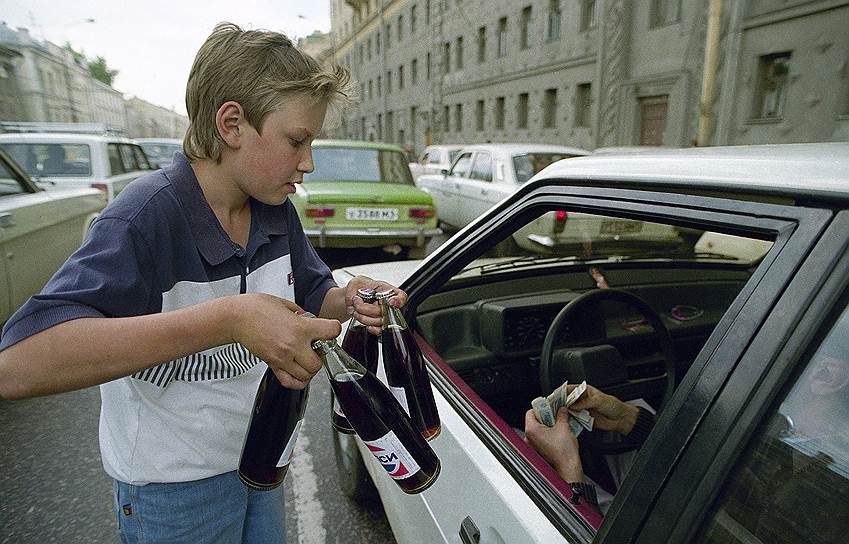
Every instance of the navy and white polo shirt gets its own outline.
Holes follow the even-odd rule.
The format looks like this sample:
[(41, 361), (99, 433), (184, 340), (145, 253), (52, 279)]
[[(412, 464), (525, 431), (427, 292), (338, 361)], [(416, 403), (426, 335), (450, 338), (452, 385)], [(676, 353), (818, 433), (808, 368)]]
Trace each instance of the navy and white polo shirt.
[[(171, 311), (223, 296), (259, 291), (290, 300), (317, 315), (327, 292), (335, 284), (328, 269), (309, 244), (292, 203), (270, 206), (251, 200), (252, 223), (247, 249), (230, 241), (208, 204), (186, 158), (179, 154), (168, 168), (145, 176), (128, 185), (95, 222), (85, 243), (62, 267), (39, 294), (31, 298), (6, 322), (0, 342), (0, 350), (60, 322), (83, 317), (124, 317)], [(190, 481), (236, 470), (256, 388), (267, 366), (239, 344), (230, 344), (163, 363), (127, 377), (101, 385), (100, 445), (105, 471), (114, 478), (131, 484)], [(93, 339), (109, 350), (109, 338)]]

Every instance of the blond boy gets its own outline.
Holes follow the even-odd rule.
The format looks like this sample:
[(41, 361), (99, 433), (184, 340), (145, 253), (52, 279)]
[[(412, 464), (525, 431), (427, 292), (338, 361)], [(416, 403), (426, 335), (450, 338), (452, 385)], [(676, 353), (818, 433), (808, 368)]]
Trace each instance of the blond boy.
[[(311, 143), (321, 130), (327, 107), (346, 95), (350, 76), (341, 68), (325, 69), (295, 48), (286, 36), (266, 31), (244, 31), (232, 24), (218, 24), (197, 55), (187, 83), (186, 99), (190, 122), (182, 154), (170, 166), (135, 181), (102, 213), (85, 242), (38, 295), (34, 296), (6, 323), (0, 343), (0, 396), (14, 398), (51, 394), (101, 384), (100, 446), (105, 471), (115, 480), (115, 504), (123, 541), (177, 542), (284, 542), (282, 487), (270, 492), (248, 492), (235, 473), (257, 383), (268, 364), (285, 387), (303, 389), (321, 365), (309, 342), (339, 335), (341, 322), (353, 315), (368, 325), (380, 325), (380, 311), (353, 296), (360, 287), (388, 288), (388, 284), (363, 277), (353, 279), (344, 290), (335, 285), (328, 269), (308, 243), (288, 196), (312, 167)], [(302, 307), (324, 319), (304, 320), (295, 315)], [(396, 305), (407, 301), (402, 292)]]

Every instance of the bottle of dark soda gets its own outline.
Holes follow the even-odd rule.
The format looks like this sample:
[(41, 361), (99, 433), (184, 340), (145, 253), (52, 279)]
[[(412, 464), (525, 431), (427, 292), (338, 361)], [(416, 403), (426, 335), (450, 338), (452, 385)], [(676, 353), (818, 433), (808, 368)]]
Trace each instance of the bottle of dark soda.
[(408, 494), (420, 493), (434, 483), (440, 471), (440, 461), (427, 442), (413, 425), (397, 400), (381, 381), (340, 348), (335, 340), (320, 340), (313, 343), (313, 347), (322, 359), (333, 390), (345, 412), (347, 418), (367, 447), (400, 488)]
[[(378, 363), (378, 337), (368, 332), (366, 326), (352, 318), (342, 342), (342, 349), (357, 361), (364, 365), (371, 372), (376, 375)], [(335, 394), (333, 398), (332, 425), (337, 431), (349, 434), (355, 434), (354, 429), (347, 420)], [(357, 294), (365, 303), (375, 303), (375, 289), (365, 288), (358, 290)]]
[(241, 481), (249, 487), (258, 490), (272, 490), (282, 483), (287, 471), (307, 402), (308, 394), (308, 386), (301, 390), (294, 390), (283, 387), (270, 367), (268, 368), (259, 384), (248, 429), (243, 446), (238, 471)]
[(420, 350), (400, 310), (389, 305), (389, 299), (396, 294), (393, 289), (377, 293), (377, 298), (382, 308), (384, 329), (381, 335), (381, 340), (384, 368), (389, 388), (399, 401), (418, 429), (427, 440), (431, 440), (441, 432), (441, 425), (424, 359)]

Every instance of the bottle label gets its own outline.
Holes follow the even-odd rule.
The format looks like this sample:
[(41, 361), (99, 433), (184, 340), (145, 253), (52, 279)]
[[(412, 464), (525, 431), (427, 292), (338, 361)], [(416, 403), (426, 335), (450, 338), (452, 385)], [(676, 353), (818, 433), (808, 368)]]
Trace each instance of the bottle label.
[(404, 447), (393, 431), (391, 431), (382, 437), (371, 441), (364, 441), (367, 447), (391, 477), (396, 480), (406, 479), (416, 474), (421, 469), (412, 456)]
[(389, 388), (393, 394), (399, 402), (408, 416), (410, 416), (410, 412), (405, 388), (392, 386), (390, 384)]
[(290, 461), (302, 422), (304, 420), (299, 420), (296, 425), (288, 442), (276, 466), (279, 468), (288, 465)]
[(336, 414), (341, 417), (345, 417), (344, 411), (343, 410), (337, 398), (334, 395), (333, 404), (333, 409)]

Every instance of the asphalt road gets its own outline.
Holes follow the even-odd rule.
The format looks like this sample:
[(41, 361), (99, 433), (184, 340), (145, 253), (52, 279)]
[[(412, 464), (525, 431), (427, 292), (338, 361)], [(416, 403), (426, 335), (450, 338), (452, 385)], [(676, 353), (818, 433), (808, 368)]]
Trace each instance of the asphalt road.
[[(98, 446), (99, 388), (92, 388), (46, 397), (11, 402), (0, 400), (0, 544), (95, 544), (116, 542), (117, 527), (113, 511), (111, 481), (103, 471)], [(306, 415), (285, 484), (287, 544), (370, 543), (396, 543), (380, 504), (357, 504), (342, 495), (336, 484), (329, 412), (329, 385), (321, 373), (312, 383)], [(333, 269), (345, 265), (386, 259), (380, 252), (336, 252), (322, 255)], [(428, 245), (431, 251), (441, 243), (441, 238)]]

